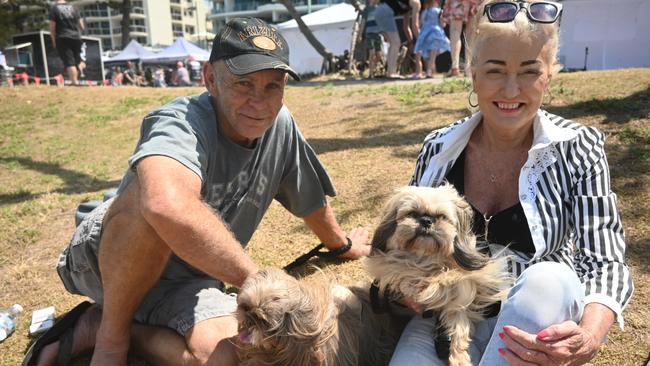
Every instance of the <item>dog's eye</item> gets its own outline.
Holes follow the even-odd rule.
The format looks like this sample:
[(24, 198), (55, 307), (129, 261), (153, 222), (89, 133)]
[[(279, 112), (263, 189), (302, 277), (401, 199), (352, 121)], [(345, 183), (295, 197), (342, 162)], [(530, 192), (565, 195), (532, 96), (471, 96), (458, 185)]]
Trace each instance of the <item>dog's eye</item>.
[(404, 216), (414, 219), (418, 219), (421, 215), (420, 213), (413, 211), (409, 212)]

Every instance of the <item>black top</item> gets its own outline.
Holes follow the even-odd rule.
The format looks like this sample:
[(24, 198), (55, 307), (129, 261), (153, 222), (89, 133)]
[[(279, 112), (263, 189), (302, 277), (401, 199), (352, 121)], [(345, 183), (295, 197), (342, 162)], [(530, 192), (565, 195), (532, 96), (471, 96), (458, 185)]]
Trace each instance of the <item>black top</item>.
[[(522, 205), (519, 201), (517, 204), (496, 213), (490, 218), (487, 232), (488, 238), (488, 243), (493, 243), (508, 246), (510, 249), (525, 253), (534, 254), (535, 248)], [(465, 151), (464, 149), (445, 178), (457, 189), (457, 191), (464, 196), (464, 175)], [(473, 231), (477, 236), (477, 242), (485, 242), (485, 233), (486, 219), (481, 212), (469, 203), (474, 212), (473, 227)]]
[(401, 15), (407, 13), (410, 9), (409, 0), (383, 0), (383, 2), (387, 4), (393, 10), (395, 15)]
[(51, 9), (50, 16), (50, 20), (56, 22), (56, 38), (65, 38), (80, 39), (81, 37), (79, 29), (79, 16), (72, 5), (68, 4), (54, 4)]

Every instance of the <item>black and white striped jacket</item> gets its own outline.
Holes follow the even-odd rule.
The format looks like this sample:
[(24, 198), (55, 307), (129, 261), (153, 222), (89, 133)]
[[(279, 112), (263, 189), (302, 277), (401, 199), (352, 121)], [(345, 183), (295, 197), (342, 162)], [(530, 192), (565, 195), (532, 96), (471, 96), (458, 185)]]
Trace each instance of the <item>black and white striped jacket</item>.
[[(625, 253), (624, 231), (618, 211), (616, 194), (611, 191), (609, 169), (604, 150), (604, 136), (599, 130), (539, 110), (534, 123), (533, 143), (519, 177), (519, 198), (524, 210), (535, 247), (534, 255), (508, 251), (511, 256), (511, 270), (516, 277), (525, 269), (536, 262), (551, 261), (565, 263), (576, 271), (585, 289), (585, 304), (594, 302), (606, 305), (616, 313), (619, 326), (623, 327), (622, 309), (627, 305), (633, 291), (633, 285), (629, 270), (624, 261)], [(446, 127), (436, 130), (426, 137), (410, 185), (425, 186), (438, 186), (442, 183), (458, 157), (465, 148), (472, 132), (481, 120), (480, 112)]]

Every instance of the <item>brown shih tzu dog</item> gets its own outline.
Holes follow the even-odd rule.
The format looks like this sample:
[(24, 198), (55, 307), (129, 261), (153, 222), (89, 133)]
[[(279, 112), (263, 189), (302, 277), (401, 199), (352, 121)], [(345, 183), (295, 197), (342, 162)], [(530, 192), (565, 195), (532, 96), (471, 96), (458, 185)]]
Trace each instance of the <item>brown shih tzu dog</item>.
[(373, 313), (370, 307), (366, 289), (353, 287), (349, 289), (335, 284), (295, 279), (279, 269), (267, 268), (248, 278), (243, 285), (238, 296), (236, 316), (239, 324), (237, 350), (241, 365), (324, 366), (354, 366), (359, 365), (376, 366), (387, 365), (404, 326), (412, 314), (406, 313), (401, 318)]
[(451, 338), (449, 349), (449, 365), (471, 365), (468, 348), (473, 330), (473, 323), (483, 318), (484, 311), (491, 305), (505, 298), (511, 280), (506, 268), (506, 258), (494, 259), (480, 253), (476, 247), (476, 239), (471, 230), (472, 209), (451, 185), (444, 185), (436, 188), (422, 187), (405, 187), (400, 189), (390, 198), (385, 206), (382, 221), (376, 230), (372, 241), (373, 253), (365, 262), (367, 271), (374, 277), (379, 288), (415, 303), (425, 311), (438, 313), (439, 324)]

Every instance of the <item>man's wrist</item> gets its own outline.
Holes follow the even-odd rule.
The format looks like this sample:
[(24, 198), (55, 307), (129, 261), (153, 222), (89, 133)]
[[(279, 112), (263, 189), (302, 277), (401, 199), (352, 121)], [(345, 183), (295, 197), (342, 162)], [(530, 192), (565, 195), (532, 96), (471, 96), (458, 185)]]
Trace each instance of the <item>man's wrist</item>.
[(333, 256), (338, 256), (343, 254), (347, 252), (351, 249), (352, 245), (352, 242), (350, 238), (346, 236), (345, 239), (345, 244), (334, 247), (334, 248), (327, 246), (330, 255)]

